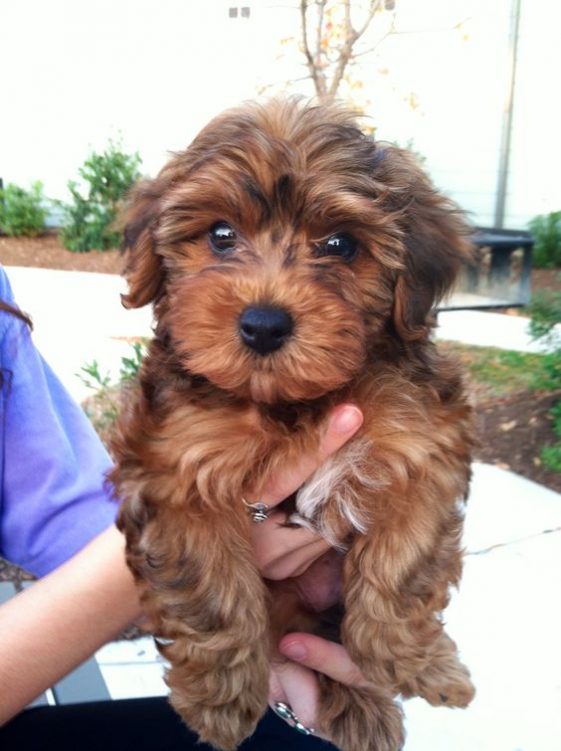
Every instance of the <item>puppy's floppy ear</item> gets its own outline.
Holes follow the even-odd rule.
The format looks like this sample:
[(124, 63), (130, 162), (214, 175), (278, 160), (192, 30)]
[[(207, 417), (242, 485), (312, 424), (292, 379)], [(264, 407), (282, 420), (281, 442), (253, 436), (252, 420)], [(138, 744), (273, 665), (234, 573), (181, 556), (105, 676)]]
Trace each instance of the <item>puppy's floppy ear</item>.
[(378, 169), (384, 173), (380, 178), (389, 188), (386, 200), (390, 203), (389, 209), (394, 211), (402, 242), (404, 253), (401, 259), (403, 266), (398, 274), (395, 286), (394, 307), (394, 325), (399, 336), (406, 341), (422, 340), (428, 336), (434, 323), (431, 311), (451, 287), (462, 265), (471, 261), (473, 249), (469, 241), (469, 229), (459, 208), (451, 201), (437, 192), (413, 155), (396, 147), (386, 147)]
[(128, 308), (143, 306), (158, 299), (163, 291), (164, 273), (161, 258), (156, 254), (154, 235), (162, 190), (158, 180), (146, 180), (138, 184), (131, 193), (122, 222), (124, 226), (124, 250), (127, 258), (124, 272), (129, 288), (128, 294), (122, 296), (122, 304)]

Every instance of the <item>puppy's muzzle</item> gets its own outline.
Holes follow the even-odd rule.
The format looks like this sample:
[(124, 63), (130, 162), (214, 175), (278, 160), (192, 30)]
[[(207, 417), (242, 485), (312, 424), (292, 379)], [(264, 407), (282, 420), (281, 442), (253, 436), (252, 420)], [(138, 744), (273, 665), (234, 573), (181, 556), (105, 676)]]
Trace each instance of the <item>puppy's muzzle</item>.
[(293, 330), (293, 320), (289, 313), (280, 308), (251, 306), (246, 308), (240, 316), (239, 325), (240, 336), (244, 344), (260, 355), (266, 355), (281, 348), (290, 337)]

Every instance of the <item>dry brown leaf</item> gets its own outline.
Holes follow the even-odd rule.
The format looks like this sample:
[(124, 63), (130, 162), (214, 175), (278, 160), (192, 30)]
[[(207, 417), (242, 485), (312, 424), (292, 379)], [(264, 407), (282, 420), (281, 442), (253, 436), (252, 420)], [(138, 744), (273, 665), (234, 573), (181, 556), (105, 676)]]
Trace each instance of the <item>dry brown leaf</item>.
[(517, 420), (514, 420), (500, 424), (500, 428), (503, 432), (507, 432), (513, 429), (517, 424)]

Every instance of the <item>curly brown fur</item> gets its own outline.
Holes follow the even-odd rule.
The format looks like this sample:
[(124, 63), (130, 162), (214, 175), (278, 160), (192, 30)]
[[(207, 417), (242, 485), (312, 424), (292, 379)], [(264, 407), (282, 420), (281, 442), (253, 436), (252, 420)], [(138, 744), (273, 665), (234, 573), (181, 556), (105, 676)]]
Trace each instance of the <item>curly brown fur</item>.
[[(155, 180), (139, 185), (128, 209), (126, 234), (129, 290), (123, 301), (130, 308), (153, 302), (157, 324), (136, 395), (122, 412), (114, 450), (118, 465), (111, 478), (124, 501), (118, 524), (127, 536), (127, 560), (140, 585), (154, 632), (171, 642), (161, 648), (171, 664), (168, 676), (172, 704), (202, 739), (228, 751), (250, 734), (267, 706), (270, 634), (286, 631), (295, 606), (275, 588), (274, 624), (270, 624), (270, 597), (252, 559), (248, 518), (240, 501), (297, 456), (318, 446), (320, 427), (331, 407), (353, 400), (364, 411), (364, 426), (351, 444), (324, 465), (298, 493), (296, 518), (315, 526), (333, 543), (345, 549), (343, 642), (373, 688), (355, 691), (322, 679), (319, 728), (345, 751), (394, 751), (401, 746), (403, 730), (395, 696), (419, 694), (432, 703), (466, 705), (473, 693), (467, 670), (458, 662), (455, 645), (444, 633), (440, 614), (461, 574), (461, 504), (468, 492), (472, 438), (471, 413), (456, 365), (438, 353), (430, 339), (434, 304), (449, 288), (470, 249), (461, 213), (436, 191), (409, 153), (363, 136), (346, 110), (289, 100), (249, 105), (223, 114), (207, 126), (186, 151), (175, 155)], [(292, 322), (273, 351), (259, 352), (241, 331), (240, 316), (250, 307), (287, 312)], [(231, 246), (216, 248), (217, 222), (234, 232)]]

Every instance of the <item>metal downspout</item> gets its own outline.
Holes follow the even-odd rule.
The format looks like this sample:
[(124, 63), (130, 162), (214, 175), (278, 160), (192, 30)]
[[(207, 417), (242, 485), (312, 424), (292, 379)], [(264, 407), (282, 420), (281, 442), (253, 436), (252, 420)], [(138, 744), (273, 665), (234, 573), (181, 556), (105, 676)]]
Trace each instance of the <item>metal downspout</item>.
[(509, 50), (509, 62), (507, 90), (503, 114), (503, 119), (499, 157), (497, 188), (496, 193), (494, 226), (501, 229), (504, 224), (509, 172), (513, 119), (515, 84), (518, 50), (521, 9), (521, 0), (512, 0), (511, 20)]

